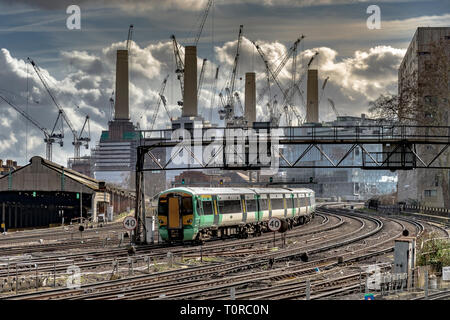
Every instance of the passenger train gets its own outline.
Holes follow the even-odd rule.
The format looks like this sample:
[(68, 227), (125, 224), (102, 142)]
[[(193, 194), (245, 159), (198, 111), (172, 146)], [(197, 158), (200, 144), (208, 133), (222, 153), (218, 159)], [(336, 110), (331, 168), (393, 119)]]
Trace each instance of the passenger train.
[(162, 239), (167, 242), (189, 241), (198, 242), (213, 238), (224, 238), (232, 236), (246, 238), (251, 234), (258, 237), (263, 232), (268, 231), (268, 222), (271, 217), (277, 217), (285, 221), (289, 228), (308, 222), (314, 217), (315, 209), (315, 194), (313, 190), (304, 188), (213, 188), (188, 187), (179, 187), (169, 189), (160, 193), (158, 201), (158, 213), (159, 233)]

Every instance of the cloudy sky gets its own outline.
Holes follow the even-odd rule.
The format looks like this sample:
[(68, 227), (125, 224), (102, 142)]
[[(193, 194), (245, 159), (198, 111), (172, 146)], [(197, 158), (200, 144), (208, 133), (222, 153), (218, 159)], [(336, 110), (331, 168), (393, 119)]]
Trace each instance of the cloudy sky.
[[(91, 147), (98, 141), (101, 131), (106, 129), (110, 114), (110, 99), (115, 83), (115, 50), (124, 48), (129, 25), (134, 24), (134, 30), (130, 66), (130, 101), (132, 122), (140, 122), (141, 128), (147, 128), (156, 104), (157, 93), (165, 76), (170, 75), (165, 93), (171, 114), (176, 117), (181, 111), (176, 102), (180, 99), (180, 88), (174, 72), (175, 66), (170, 35), (174, 33), (182, 46), (191, 44), (207, 0), (93, 0), (89, 1), (9, 0), (0, 0), (0, 93), (25, 110), (43, 126), (51, 131), (58, 113), (33, 69), (26, 61), (29, 56), (41, 69), (52, 91), (78, 131), (81, 127), (86, 114), (90, 115)], [(203, 88), (199, 101), (199, 110), (204, 117), (218, 124), (218, 97), (211, 113), (212, 83), (216, 67), (220, 66), (218, 93), (229, 78), (236, 48), (239, 24), (245, 25), (236, 88), (244, 99), (244, 72), (257, 71), (257, 91), (265, 87), (264, 65), (251, 41), (258, 43), (275, 68), (286, 51), (301, 34), (305, 35), (298, 49), (296, 80), (304, 78), (305, 66), (315, 51), (320, 52), (312, 66), (319, 69), (320, 84), (329, 76), (326, 88), (320, 91), (320, 121), (326, 121), (335, 118), (327, 99), (333, 99), (340, 114), (357, 115), (367, 111), (368, 102), (385, 93), (395, 93), (397, 89), (397, 69), (416, 28), (420, 26), (448, 26), (450, 15), (448, 1), (427, 1), (389, 0), (383, 1), (328, 0), (214, 0), (198, 46), (199, 71), (203, 58), (208, 59)], [(5, 103), (0, 103), (0, 159), (14, 159), (24, 165), (32, 155), (46, 156), (42, 133)], [(72, 154), (71, 135), (66, 126), (64, 148), (54, 145), (53, 160), (63, 165)], [(66, 27), (67, 7), (75, 3), (81, 8), (81, 30), (70, 30)], [(379, 5), (381, 12), (381, 29), (368, 29), (366, 22), (370, 15), (366, 12), (369, 5)], [(292, 81), (292, 65), (290, 60), (278, 77), (283, 86), (288, 87)], [(267, 120), (266, 95), (258, 106), (257, 120)], [(157, 122), (158, 128), (163, 128), (169, 121), (167, 114), (160, 111)], [(294, 103), (302, 115), (305, 109), (302, 97), (294, 95)], [(304, 80), (300, 86), (305, 91)], [(82, 149), (82, 155), (90, 151)]]

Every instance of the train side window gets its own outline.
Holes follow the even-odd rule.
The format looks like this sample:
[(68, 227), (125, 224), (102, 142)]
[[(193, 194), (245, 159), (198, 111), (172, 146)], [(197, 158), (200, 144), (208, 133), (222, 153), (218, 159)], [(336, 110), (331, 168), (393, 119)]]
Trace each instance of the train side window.
[(300, 206), (303, 207), (307, 205), (306, 202), (307, 204), (306, 200), (306, 197), (302, 197), (301, 199), (300, 197)]
[(287, 197), (286, 202), (287, 200), (287, 208), (289, 208), (289, 209), (294, 207), (294, 204), (295, 198)]
[(282, 198), (277, 198), (279, 199), (271, 199), (272, 206), (272, 210), (284, 209), (284, 205), (283, 200)]
[(208, 200), (209, 201), (202, 201), (203, 209), (203, 214), (206, 215), (213, 215), (213, 208), (212, 201)]
[(263, 211), (267, 211), (268, 209), (268, 200), (266, 199), (262, 199), (258, 200), (260, 201), (260, 210)]
[(221, 214), (225, 214), (238, 213), (242, 212), (241, 205), (241, 201), (239, 200), (229, 200), (225, 201), (219, 201), (219, 210)]
[(246, 200), (247, 206), (247, 211), (250, 212), (256, 212), (257, 210), (257, 206), (256, 199), (248, 199), (250, 200)]

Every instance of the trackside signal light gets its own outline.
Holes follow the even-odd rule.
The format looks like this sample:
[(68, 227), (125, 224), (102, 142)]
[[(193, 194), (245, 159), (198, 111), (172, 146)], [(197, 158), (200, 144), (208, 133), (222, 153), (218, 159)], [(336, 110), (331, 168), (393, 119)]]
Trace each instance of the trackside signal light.
[(270, 177), (269, 180), (270, 183), (274, 182), (273, 181), (273, 177)]
[(310, 177), (309, 180), (310, 183), (313, 183), (313, 177)]
[(183, 178), (181, 182), (184, 186), (185, 183), (185, 179)]
[(36, 191), (33, 191), (33, 195), (32, 193), (33, 197), (36, 197)]
[(219, 183), (221, 184), (219, 185), (223, 185), (223, 179), (221, 179)]

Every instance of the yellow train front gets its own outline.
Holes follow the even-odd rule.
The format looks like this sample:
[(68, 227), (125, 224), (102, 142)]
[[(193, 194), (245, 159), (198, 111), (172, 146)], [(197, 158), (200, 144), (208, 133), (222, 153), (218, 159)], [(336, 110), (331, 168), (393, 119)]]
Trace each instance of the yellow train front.
[(276, 217), (286, 221), (290, 227), (305, 223), (315, 216), (315, 195), (313, 190), (305, 188), (216, 188), (181, 187), (166, 190), (159, 195), (158, 206), (158, 213), (159, 233), (162, 239), (167, 242), (182, 241), (201, 241), (212, 238), (223, 238), (234, 236), (245, 238), (252, 234), (256, 236), (268, 230), (267, 224), (270, 218)]

